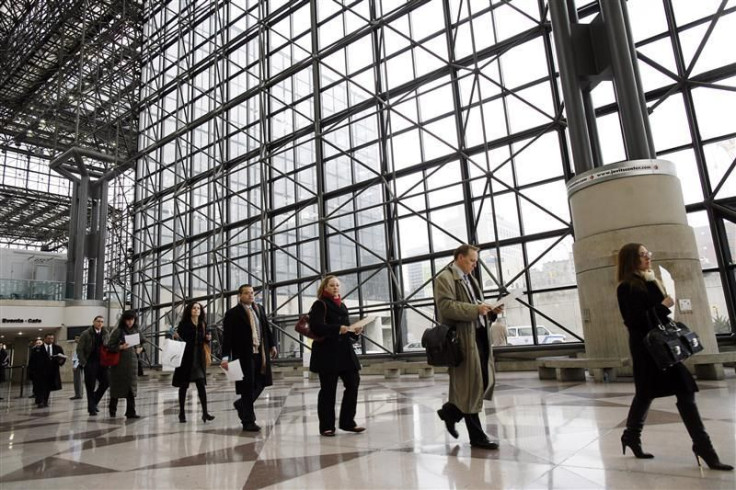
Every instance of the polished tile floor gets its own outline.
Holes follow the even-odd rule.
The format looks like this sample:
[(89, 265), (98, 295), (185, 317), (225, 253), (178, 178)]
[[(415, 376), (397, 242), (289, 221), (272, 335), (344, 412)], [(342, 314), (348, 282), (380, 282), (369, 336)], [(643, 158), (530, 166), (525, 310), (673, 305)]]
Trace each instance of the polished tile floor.
[[(69, 401), (71, 383), (52, 395), (50, 408), (35, 409), (31, 399), (9, 398), (0, 401), (0, 489), (15, 489), (280, 489), (402, 489), (425, 488), (450, 489), (599, 489), (736, 489), (736, 473), (699, 470), (672, 398), (655, 400), (644, 434), (644, 447), (657, 456), (652, 461), (621, 455), (620, 436), (634, 385), (628, 382), (604, 384), (537, 380), (536, 373), (499, 373), (496, 400), (486, 403), (485, 422), (488, 432), (500, 439), (501, 447), (496, 452), (470, 448), (463, 425), (459, 441), (450, 437), (435, 412), (447, 395), (447, 375), (438, 375), (430, 380), (409, 376), (390, 381), (374, 375), (362, 377), (357, 421), (369, 430), (361, 434), (340, 432), (333, 439), (318, 436), (316, 414), (318, 382), (295, 378), (282, 379), (265, 391), (255, 408), (263, 433), (242, 433), (233, 404), (232, 388), (220, 375), (209, 378), (210, 409), (217, 419), (204, 425), (194, 385), (189, 391), (187, 424), (178, 423), (177, 393), (168, 380), (149, 377), (139, 384), (138, 408), (141, 420), (107, 417), (107, 396), (102, 403), (99, 417), (88, 418), (84, 400)], [(697, 400), (706, 425), (723, 462), (736, 462), (736, 376), (731, 368), (725, 381), (702, 381)]]

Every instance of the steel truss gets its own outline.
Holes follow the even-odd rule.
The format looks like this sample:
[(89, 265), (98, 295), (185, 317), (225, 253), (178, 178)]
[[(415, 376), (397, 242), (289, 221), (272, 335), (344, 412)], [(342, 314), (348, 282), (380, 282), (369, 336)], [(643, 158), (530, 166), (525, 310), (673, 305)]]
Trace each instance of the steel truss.
[[(579, 338), (575, 331), (536, 305), (536, 296), (574, 290), (574, 283), (531, 288), (533, 266), (573, 238), (568, 210), (552, 207), (534, 191), (569, 179), (573, 174), (566, 142), (566, 123), (553, 65), (547, 5), (539, 1), (535, 12), (523, 11), (513, 1), (488, 4), (408, 1), (385, 13), (380, 2), (200, 2), (181, 11), (172, 3), (152, 5), (145, 14), (149, 36), (145, 48), (142, 137), (137, 184), (134, 301), (152, 324), (163, 330), (173, 323), (185, 300), (205, 302), (210, 323), (217, 326), (241, 282), (262, 286), (262, 297), (276, 325), (287, 326), (308, 308), (317, 280), (328, 271), (343, 278), (357, 314), (383, 313), (391, 320), (390, 342), (379, 342), (379, 350), (399, 353), (406, 340), (406, 311), (428, 324), (432, 322), (431, 298), (424, 292), (454, 246), (467, 240), (491, 251), (480, 275), (489, 296), (519, 285), (528, 290), (522, 301), (533, 313), (531, 322), (541, 319)], [(559, 145), (559, 174), (528, 185), (517, 180), (516, 160), (543, 137), (553, 136)], [(504, 64), (518, 47), (535, 40), (543, 43), (547, 61), (547, 74), (510, 86), (505, 82)], [(510, 10), (526, 19), (529, 27), (483, 47), (475, 46), (477, 20), (488, 18), (495, 30), (497, 13)], [(711, 73), (673, 77), (673, 86), (646, 93), (652, 112), (662, 98), (700, 84), (717, 82), (733, 75), (733, 66)], [(407, 219), (417, 219), (427, 226), (425, 253), (406, 253), (400, 224)], [(415, 18), (429, 4), (440, 4), (443, 24), (438, 31), (414, 36)], [(449, 88), (452, 110), (423, 117), (423, 97)], [(510, 202), (515, 208), (519, 234), (505, 236), (496, 211)], [(411, 60), (412, 76), (402, 84), (391, 83), (386, 66), (399, 59)], [(418, 134), (420, 159), (406, 166), (401, 160), (401, 137)], [(372, 59), (353, 70), (348, 49), (363, 39)], [(525, 215), (531, 208), (553, 223), (540, 231), (525, 230)], [(519, 249), (524, 266), (510, 272), (501, 266), (505, 252)], [(488, 125), (490, 106), (503, 112), (504, 133), (499, 138)], [(422, 281), (407, 286), (408, 269), (428, 263), (430, 272)], [(512, 114), (521, 107), (535, 115), (526, 127), (513, 127)], [(470, 54), (455, 57), (458, 37), (469, 32), (473, 42)], [(321, 41), (328, 25), (340, 25), (342, 34), (324, 45)], [(722, 7), (697, 21), (714, 23), (731, 11)], [(456, 200), (435, 203), (431, 197), (444, 190), (457, 192)], [(705, 205), (718, 211), (732, 205), (733, 197), (727, 199)], [(458, 210), (458, 225), (434, 218)], [(476, 231), (490, 218), (493, 230), (481, 238)], [(599, 118), (618, 109), (614, 104), (598, 108)], [(579, 9), (581, 17), (597, 12), (596, 4)], [(459, 179), (445, 180), (449, 168), (459, 168)], [(661, 69), (657, 62), (639, 52), (640, 61)], [(533, 91), (541, 89), (550, 95), (541, 104)], [(727, 267), (721, 267), (725, 293), (729, 288)], [(672, 24), (669, 36), (690, 27)], [(533, 254), (524, 244), (542, 240)], [(466, 136), (474, 131), (483, 135), (477, 143)], [(718, 253), (728, 252), (723, 233)], [(435, 64), (420, 71), (418, 61)], [(657, 41), (653, 38), (640, 41), (638, 47)], [(344, 249), (351, 259), (339, 263)], [(361, 135), (355, 127), (372, 128)], [(693, 148), (708, 143), (694, 139)], [(657, 149), (664, 155), (677, 149)]]
[[(21, 212), (12, 207), (3, 208), (6, 226), (24, 219), (26, 225), (0, 230), (5, 242), (15, 235), (23, 235), (23, 246), (55, 250), (66, 250), (70, 233), (81, 236), (86, 232), (70, 226), (72, 185), (59, 177), (69, 177), (66, 155), (80, 173), (109, 182), (105, 268), (106, 296), (121, 295), (123, 290), (130, 287), (129, 259), (124, 252), (130, 247), (132, 228), (127, 208), (132, 198), (132, 174), (129, 170), (138, 147), (137, 138), (142, 4), (141, 0), (4, 1), (0, 10), (0, 142), (7, 171), (3, 173), (4, 183), (0, 196), (6, 202), (30, 202)], [(49, 172), (48, 165), (53, 161), (59, 165), (60, 172)], [(86, 283), (95, 282), (86, 276), (75, 279)], [(90, 203), (84, 206), (88, 215), (95, 209)], [(26, 185), (27, 189), (13, 189), (12, 184)], [(14, 247), (21, 243), (14, 237)]]

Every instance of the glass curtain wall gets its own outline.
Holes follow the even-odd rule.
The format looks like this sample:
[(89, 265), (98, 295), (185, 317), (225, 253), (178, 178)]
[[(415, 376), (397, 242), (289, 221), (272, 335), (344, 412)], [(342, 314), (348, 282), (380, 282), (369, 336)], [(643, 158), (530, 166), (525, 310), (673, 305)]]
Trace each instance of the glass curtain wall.
[[(494, 2), (457, 0), (281, 1), (224, 1), (150, 2), (146, 14), (140, 134), (136, 179), (133, 301), (145, 324), (163, 331), (177, 322), (185, 300), (203, 302), (210, 326), (219, 325), (240, 284), (253, 283), (279, 331), (282, 357), (299, 357), (303, 350), (292, 327), (299, 315), (308, 312), (321, 277), (328, 272), (340, 276), (345, 301), (355, 316), (374, 315), (360, 348), (363, 353), (412, 351), (433, 319), (432, 277), (451, 260), (452, 249), (468, 241), (482, 247), (480, 273), (486, 296), (521, 288), (520, 300), (506, 311), (506, 323), (517, 334), (512, 344), (582, 341), (572, 253), (573, 238), (565, 186), (572, 172), (546, 2), (535, 0)], [(672, 13), (657, 28), (634, 21), (643, 68), (658, 151), (703, 185), (686, 191), (691, 219), (712, 247), (703, 262), (714, 306), (727, 321), (732, 306), (723, 285), (734, 276), (734, 124), (703, 117), (718, 112), (718, 97), (733, 101), (734, 63), (714, 29), (736, 20), (733, 7), (697, 2), (630, 1), (632, 16), (651, 2)], [(606, 163), (623, 159), (613, 96), (605, 84), (595, 90)], [(706, 50), (674, 48), (676, 39), (688, 37), (703, 43), (718, 60), (705, 57)], [(702, 73), (730, 70), (729, 76), (711, 79)], [(701, 71), (693, 59), (710, 60)]]

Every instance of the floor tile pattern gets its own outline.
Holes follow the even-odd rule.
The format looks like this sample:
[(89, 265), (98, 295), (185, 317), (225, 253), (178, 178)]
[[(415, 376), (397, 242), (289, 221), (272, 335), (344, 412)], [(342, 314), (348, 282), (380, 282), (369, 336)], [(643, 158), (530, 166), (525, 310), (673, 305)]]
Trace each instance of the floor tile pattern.
[[(335, 438), (319, 437), (316, 416), (318, 381), (290, 377), (267, 389), (255, 406), (261, 433), (242, 432), (232, 404), (235, 398), (232, 387), (222, 376), (211, 376), (207, 382), (210, 411), (217, 419), (203, 424), (194, 386), (187, 400), (187, 423), (178, 423), (177, 391), (168, 380), (151, 376), (140, 382), (137, 409), (142, 418), (135, 420), (107, 416), (108, 399), (103, 399), (98, 417), (88, 417), (84, 400), (70, 401), (71, 383), (52, 395), (50, 408), (36, 409), (32, 400), (4, 390), (0, 402), (0, 486), (2, 490), (27, 489), (317, 489), (473, 489), (477, 488), (512, 489), (736, 489), (736, 473), (699, 470), (672, 397), (654, 401), (643, 436), (645, 450), (656, 454), (652, 461), (621, 454), (620, 436), (634, 388), (630, 381), (611, 383), (539, 381), (535, 373), (499, 373), (495, 400), (486, 403), (484, 421), (488, 433), (500, 441), (499, 451), (470, 448), (464, 426), (459, 424), (460, 439), (454, 440), (435, 413), (446, 398), (448, 381), (446, 374), (423, 380), (411, 375), (390, 381), (378, 376), (362, 377), (357, 422), (369, 429), (361, 435), (339, 431)], [(732, 370), (723, 381), (701, 381), (697, 399), (702, 416), (722, 460), (731, 464), (736, 461), (736, 377)]]

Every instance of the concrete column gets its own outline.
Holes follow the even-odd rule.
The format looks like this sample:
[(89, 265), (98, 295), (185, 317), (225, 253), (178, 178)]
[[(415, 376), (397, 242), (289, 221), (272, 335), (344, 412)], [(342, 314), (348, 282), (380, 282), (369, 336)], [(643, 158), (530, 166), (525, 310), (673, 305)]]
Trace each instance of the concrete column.
[[(687, 222), (680, 182), (676, 175), (674, 164), (663, 160), (636, 160), (609, 165), (583, 173), (567, 183), (575, 235), (574, 256), (587, 357), (630, 357), (628, 346), (628, 333), (619, 312), (616, 295), (616, 258), (619, 248), (629, 242), (643, 243), (653, 254), (653, 267), (657, 276), (661, 278), (661, 267), (666, 269), (674, 280), (675, 292), (669, 291), (676, 301), (674, 318), (686, 324), (699, 334), (707, 353), (718, 353), (707, 296), (694, 234)], [(691, 311), (680, 311), (680, 299), (689, 299), (692, 307)], [(624, 368), (619, 373), (630, 376), (632, 368)]]

